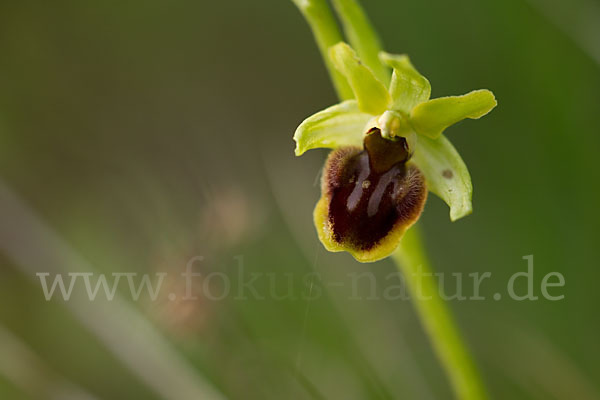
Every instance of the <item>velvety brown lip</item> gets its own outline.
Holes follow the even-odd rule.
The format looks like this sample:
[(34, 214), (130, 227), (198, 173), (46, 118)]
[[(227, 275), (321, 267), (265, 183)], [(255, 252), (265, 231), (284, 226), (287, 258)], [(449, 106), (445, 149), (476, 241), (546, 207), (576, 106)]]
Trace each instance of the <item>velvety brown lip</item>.
[(325, 182), (327, 192), (330, 196), (329, 217), (334, 241), (365, 251), (374, 247), (397, 226), (413, 222), (422, 210), (426, 195), (424, 179), (419, 170), (414, 166), (405, 164), (408, 158), (408, 150), (405, 142), (399, 141), (394, 142), (381, 138), (380, 131), (371, 131), (364, 141), (366, 150), (350, 149), (339, 149), (331, 155)]

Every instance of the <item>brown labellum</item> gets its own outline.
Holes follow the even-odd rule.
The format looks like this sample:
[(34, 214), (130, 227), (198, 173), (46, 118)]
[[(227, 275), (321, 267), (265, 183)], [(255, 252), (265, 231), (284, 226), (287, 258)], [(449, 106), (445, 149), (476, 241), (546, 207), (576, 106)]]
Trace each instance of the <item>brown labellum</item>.
[[(326, 172), (323, 177), (323, 200), (327, 200), (327, 207), (321, 207), (322, 212), (327, 212), (327, 218), (321, 218), (325, 224), (321, 228), (326, 228), (333, 250), (348, 250), (360, 261), (372, 261), (387, 256), (397, 245), (403, 233), (417, 220), (423, 209), (427, 194), (424, 178), (416, 166), (408, 164), (409, 150), (404, 137), (394, 141), (382, 138), (379, 129), (372, 129), (364, 139), (365, 150), (350, 147), (337, 149), (331, 153), (326, 164)], [(315, 215), (316, 222), (320, 219)], [(320, 211), (318, 204), (316, 212)]]

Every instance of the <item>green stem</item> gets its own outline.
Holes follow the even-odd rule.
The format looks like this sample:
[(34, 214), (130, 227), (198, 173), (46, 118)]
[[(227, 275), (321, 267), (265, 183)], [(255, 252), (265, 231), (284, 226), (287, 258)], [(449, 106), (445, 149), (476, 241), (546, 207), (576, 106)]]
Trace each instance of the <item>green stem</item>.
[(356, 51), (363, 63), (369, 67), (377, 78), (387, 86), (389, 84), (391, 75), (390, 71), (385, 65), (380, 62), (379, 57), (382, 47), (378, 36), (358, 1), (354, 0), (332, 0), (333, 5), (339, 16), (346, 34), (351, 45)]
[(398, 249), (394, 254), (393, 258), (404, 277), (422, 324), (428, 334), (437, 355), (445, 370), (457, 398), (463, 400), (484, 400), (489, 398), (474, 361), (464, 341), (454, 320), (450, 309), (440, 295), (437, 280), (431, 268), (416, 225), (405, 234)]
[(311, 28), (322, 57), (325, 63), (339, 98), (343, 100), (353, 99), (354, 95), (346, 79), (335, 67), (329, 58), (328, 51), (330, 47), (344, 40), (343, 39), (335, 18), (330, 9), (326, 0), (292, 0), (302, 13)]

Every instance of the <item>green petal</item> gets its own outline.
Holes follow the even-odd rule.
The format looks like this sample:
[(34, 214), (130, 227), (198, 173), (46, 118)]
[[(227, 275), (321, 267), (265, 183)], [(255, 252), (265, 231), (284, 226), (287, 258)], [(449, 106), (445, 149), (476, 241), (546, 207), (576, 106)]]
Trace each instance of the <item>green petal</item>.
[(417, 71), (412, 65), (408, 56), (404, 55), (397, 55), (381, 52), (380, 57), (383, 62), (393, 68), (392, 80), (390, 86), (390, 92), (393, 103), (392, 108), (403, 112), (409, 114), (414, 107), (419, 104), (428, 100), (431, 93), (431, 86), (428, 80)]
[(373, 75), (372, 71), (361, 62), (352, 48), (345, 43), (342, 42), (330, 48), (330, 57), (333, 63), (336, 67), (347, 79), (355, 95), (360, 111), (374, 115), (382, 114), (388, 107), (391, 101), (390, 96), (385, 86)]
[(485, 115), (498, 104), (492, 92), (484, 89), (485, 90), (476, 90), (461, 96), (456, 96), (444, 97), (430, 100), (417, 106), (412, 110), (411, 117), (411, 122), (416, 132), (434, 139), (440, 136), (444, 129), (466, 118), (477, 119)]
[(457, 151), (444, 135), (435, 140), (420, 136), (412, 160), (425, 176), (428, 189), (447, 203), (450, 208), (450, 219), (454, 221), (472, 213), (472, 185), (470, 176), (466, 166)]
[(358, 107), (356, 100), (348, 100), (321, 111), (309, 117), (300, 124), (296, 130), (294, 137), (296, 144), (295, 154), (299, 156), (309, 149), (318, 148), (335, 148), (345, 146), (355, 146), (362, 147), (364, 134), (366, 125), (373, 116), (361, 112)]

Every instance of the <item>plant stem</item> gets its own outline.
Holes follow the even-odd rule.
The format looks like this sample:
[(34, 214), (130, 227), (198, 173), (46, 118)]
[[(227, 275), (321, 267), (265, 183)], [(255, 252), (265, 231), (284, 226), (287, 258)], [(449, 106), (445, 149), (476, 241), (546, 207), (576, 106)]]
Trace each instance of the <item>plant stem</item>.
[(343, 100), (353, 99), (354, 95), (346, 79), (334, 66), (329, 57), (328, 51), (330, 47), (342, 41), (343, 38), (336, 21), (327, 3), (327, 0), (292, 0), (302, 13), (311, 28), (322, 57), (325, 63), (334, 86), (339, 98)]
[(377, 78), (387, 86), (389, 84), (391, 75), (390, 71), (379, 59), (379, 54), (382, 48), (379, 38), (358, 1), (354, 0), (332, 0), (333, 5), (341, 20), (345, 32), (351, 45), (357, 52), (362, 62), (369, 67)]
[(400, 271), (402, 272), (421, 321), (431, 341), (435, 351), (445, 370), (457, 398), (463, 400), (484, 400), (489, 398), (474, 361), (465, 343), (453, 318), (451, 311), (440, 295), (436, 278), (432, 271), (418, 230), (416, 226), (408, 231), (403, 238), (399, 247), (392, 257)]

